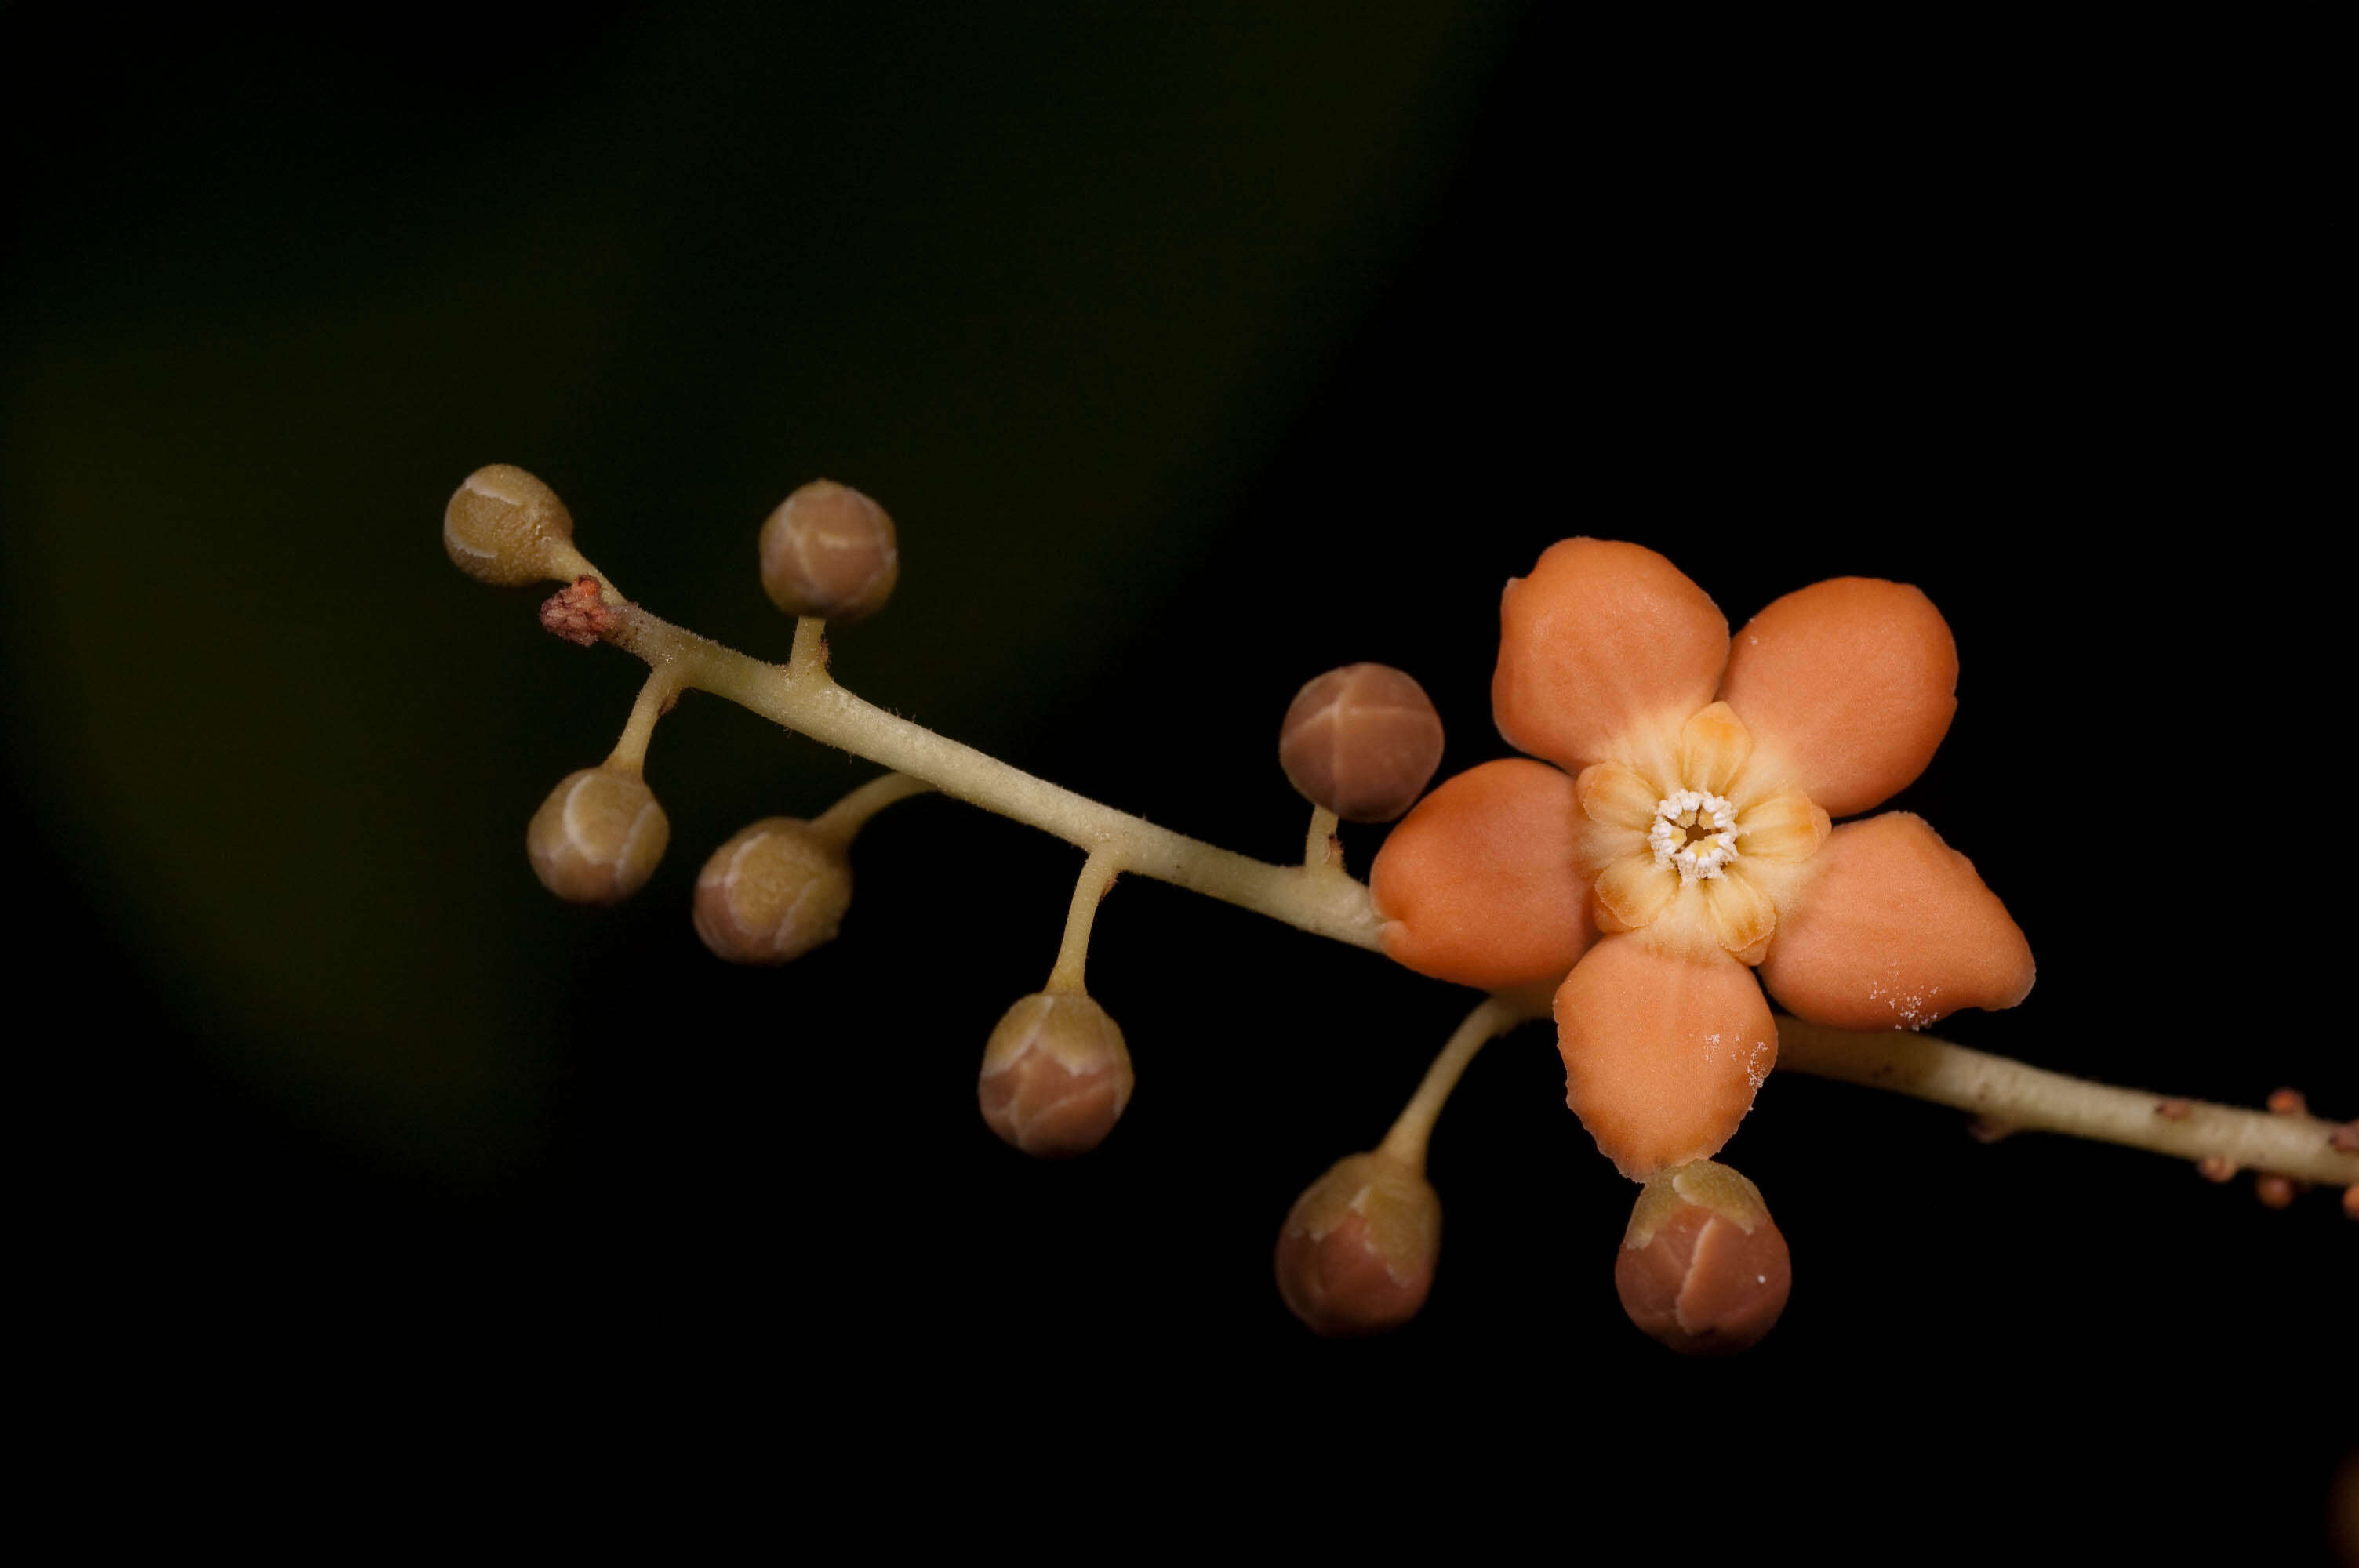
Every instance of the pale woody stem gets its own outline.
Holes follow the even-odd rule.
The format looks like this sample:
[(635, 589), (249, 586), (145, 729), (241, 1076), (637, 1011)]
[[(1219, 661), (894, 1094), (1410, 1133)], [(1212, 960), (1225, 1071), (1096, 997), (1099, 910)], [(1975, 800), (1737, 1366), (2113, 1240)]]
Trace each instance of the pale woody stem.
[(1433, 1124), (1468, 1065), (1484, 1044), (1535, 1015), (1509, 999), (1495, 996), (1479, 1004), (1460, 1025), (1430, 1065), (1418, 1090), (1396, 1120), (1376, 1152), (1422, 1173)]
[(1077, 880), (1058, 957), (1045, 989), (1056, 993), (1085, 994), (1084, 972), (1096, 909), (1121, 868), (1113, 855), (1103, 851), (1090, 854)]
[(931, 790), (931, 784), (899, 773), (888, 773), (852, 791), (810, 823), (815, 837), (839, 849), (845, 848), (872, 816), (885, 807), (908, 796)]
[(1830, 1029), (1780, 1015), (1778, 1067), (1895, 1091), (1973, 1112), (2011, 1128), (2052, 1131), (2136, 1147), (2191, 1160), (2215, 1155), (2244, 1168), (2339, 1187), (2359, 1183), (2359, 1155), (2332, 1148), (2333, 1125), (2309, 1116), (2288, 1116), (2166, 1097), (2077, 1079), (1926, 1036), (1896, 1031), (1864, 1033)]
[(623, 733), (604, 765), (639, 776), (656, 723), (678, 692), (679, 683), (673, 672), (659, 665), (652, 670), (636, 700)]
[(875, 708), (840, 687), (825, 670), (818, 622), (799, 622), (790, 665), (769, 665), (694, 635), (624, 601), (607, 638), (669, 675), (679, 685), (711, 691), (799, 732), (932, 784), (943, 793), (1036, 827), (1091, 852), (1111, 851), (1126, 870), (1257, 911), (1301, 929), (1369, 949), (1377, 948), (1379, 925), (1364, 886), (1350, 878), (1262, 862), (1161, 827), (1049, 784), (998, 760)]

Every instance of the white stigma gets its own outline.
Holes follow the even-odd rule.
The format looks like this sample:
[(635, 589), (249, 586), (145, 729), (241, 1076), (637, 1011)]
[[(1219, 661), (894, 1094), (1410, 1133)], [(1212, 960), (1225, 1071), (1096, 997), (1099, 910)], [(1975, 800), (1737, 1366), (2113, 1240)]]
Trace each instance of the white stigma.
[[(1734, 812), (1729, 801), (1706, 791), (1680, 788), (1658, 802), (1655, 819), (1647, 836), (1657, 867), (1677, 868), (1682, 885), (1723, 876), (1724, 865), (1736, 858)], [(1703, 824), (1714, 830), (1690, 841), (1688, 828)]]

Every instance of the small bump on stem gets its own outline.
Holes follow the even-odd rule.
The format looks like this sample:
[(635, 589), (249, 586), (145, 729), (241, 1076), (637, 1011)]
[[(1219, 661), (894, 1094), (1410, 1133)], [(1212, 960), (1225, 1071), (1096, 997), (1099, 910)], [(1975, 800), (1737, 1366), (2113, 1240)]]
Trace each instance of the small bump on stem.
[(798, 618), (787, 670), (790, 681), (798, 685), (815, 679), (827, 679), (828, 655), (824, 620), (811, 615)]
[(1341, 874), (1344, 870), (1340, 839), (1337, 836), (1338, 817), (1333, 811), (1323, 806), (1315, 806), (1306, 835), (1304, 859), (1305, 869), (1311, 872)]

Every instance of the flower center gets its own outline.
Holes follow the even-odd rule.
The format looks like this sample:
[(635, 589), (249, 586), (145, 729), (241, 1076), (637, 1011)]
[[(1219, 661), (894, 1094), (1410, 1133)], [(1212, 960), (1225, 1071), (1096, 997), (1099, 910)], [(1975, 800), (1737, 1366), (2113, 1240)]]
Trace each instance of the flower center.
[(1722, 877), (1723, 866), (1736, 858), (1735, 814), (1729, 800), (1708, 792), (1681, 788), (1657, 802), (1656, 816), (1647, 836), (1657, 867), (1677, 868), (1682, 884)]

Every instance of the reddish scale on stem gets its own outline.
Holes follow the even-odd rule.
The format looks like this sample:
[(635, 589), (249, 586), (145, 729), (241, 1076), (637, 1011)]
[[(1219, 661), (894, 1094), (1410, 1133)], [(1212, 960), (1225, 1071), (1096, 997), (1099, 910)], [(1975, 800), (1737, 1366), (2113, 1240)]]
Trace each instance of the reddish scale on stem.
[(594, 577), (582, 575), (542, 603), (538, 614), (541, 626), (554, 635), (584, 647), (595, 644), (615, 623), (615, 612), (603, 604), (601, 586)]

